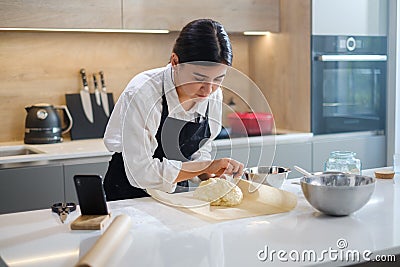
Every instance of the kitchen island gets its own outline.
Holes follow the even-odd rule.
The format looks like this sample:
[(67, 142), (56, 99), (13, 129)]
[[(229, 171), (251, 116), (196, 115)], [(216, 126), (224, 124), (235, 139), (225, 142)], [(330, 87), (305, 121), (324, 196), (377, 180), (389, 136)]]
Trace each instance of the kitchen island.
[[(206, 221), (156, 201), (151, 198), (117, 201), (108, 203), (113, 218), (123, 213), (131, 217), (132, 223), (127, 239), (110, 261), (115, 266), (246, 266), (287, 265), (291, 266), (318, 265), (338, 266), (357, 263), (357, 254), (362, 262), (367, 258), (374, 259), (379, 255), (380, 259), (393, 260), (391, 255), (400, 254), (400, 175), (396, 174), (395, 179), (387, 180), (377, 180), (376, 188), (369, 202), (363, 208), (349, 216), (339, 217), (326, 216), (313, 209), (306, 201), (299, 186), (287, 180), (282, 189), (295, 193), (298, 198), (298, 203), (294, 210), (286, 213), (219, 222), (215, 221)], [(68, 216), (66, 224), (62, 224), (56, 214), (49, 209), (34, 211), (0, 215), (0, 257), (10, 266), (73, 266), (90, 248), (101, 235), (101, 231), (71, 231), (68, 226), (79, 214), (79, 209)], [(363, 174), (373, 176), (373, 170), (366, 170)], [(348, 262), (344, 255), (352, 254)], [(302, 259), (302, 253), (311, 258)], [(313, 250), (316, 256), (310, 255)]]

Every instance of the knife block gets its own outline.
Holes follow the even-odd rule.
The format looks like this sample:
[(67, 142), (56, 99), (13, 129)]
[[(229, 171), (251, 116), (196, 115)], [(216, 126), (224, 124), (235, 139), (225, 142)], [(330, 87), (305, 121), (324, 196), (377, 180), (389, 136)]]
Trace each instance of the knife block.
[[(99, 138), (103, 138), (106, 127), (109, 119), (106, 115), (101, 104), (100, 106), (97, 105), (94, 93), (91, 93), (90, 96), (93, 113), (94, 122), (92, 123), (88, 120), (84, 112), (81, 99), (79, 94), (66, 94), (66, 103), (71, 115), (73, 121), (73, 125), (70, 131), (71, 140), (88, 139)], [(114, 106), (113, 93), (107, 93), (110, 116)]]

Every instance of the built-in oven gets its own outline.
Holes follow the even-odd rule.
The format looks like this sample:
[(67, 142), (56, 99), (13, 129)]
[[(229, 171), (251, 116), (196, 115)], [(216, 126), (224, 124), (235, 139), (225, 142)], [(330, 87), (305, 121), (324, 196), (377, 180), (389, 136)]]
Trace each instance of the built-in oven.
[(386, 95), (387, 39), (381, 36), (312, 36), (312, 51), (311, 114), (311, 126), (313, 134), (321, 134), (356, 131), (380, 130), (385, 128), (386, 110)]

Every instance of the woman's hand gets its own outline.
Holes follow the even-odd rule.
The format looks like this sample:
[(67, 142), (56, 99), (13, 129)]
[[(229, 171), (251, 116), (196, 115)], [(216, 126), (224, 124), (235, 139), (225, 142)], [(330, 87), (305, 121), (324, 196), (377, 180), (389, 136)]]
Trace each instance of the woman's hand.
[(243, 171), (244, 165), (241, 163), (233, 159), (229, 158), (220, 158), (222, 159), (218, 159), (211, 161), (210, 165), (206, 168), (205, 172), (211, 175), (214, 174), (218, 177), (219, 177), (225, 174), (226, 175), (233, 175), (234, 179), (236, 177), (240, 177), (243, 175)]
[(224, 175), (227, 175), (235, 177), (240, 177), (243, 175), (243, 171), (244, 165), (236, 160), (229, 158), (223, 158), (209, 161), (201, 161), (197, 162), (195, 161), (183, 162), (182, 167), (175, 181), (176, 182), (187, 180), (199, 175), (201, 176), (201, 179), (207, 179), (214, 176), (220, 177), (224, 177)]

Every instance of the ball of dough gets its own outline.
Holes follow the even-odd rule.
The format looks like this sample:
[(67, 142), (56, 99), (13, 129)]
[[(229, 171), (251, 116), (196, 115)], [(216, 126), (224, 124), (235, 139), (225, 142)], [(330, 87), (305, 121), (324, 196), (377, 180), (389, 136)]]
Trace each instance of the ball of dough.
[(240, 204), (243, 198), (243, 194), (239, 187), (235, 185), (235, 184), (224, 179), (218, 178), (212, 178), (201, 182), (192, 195), (196, 198), (201, 200), (210, 202), (210, 205), (215, 206), (234, 206)]

